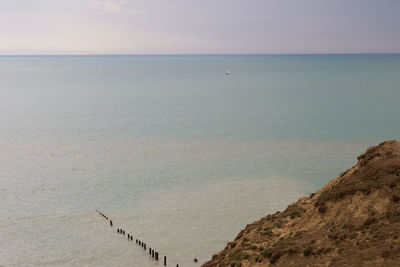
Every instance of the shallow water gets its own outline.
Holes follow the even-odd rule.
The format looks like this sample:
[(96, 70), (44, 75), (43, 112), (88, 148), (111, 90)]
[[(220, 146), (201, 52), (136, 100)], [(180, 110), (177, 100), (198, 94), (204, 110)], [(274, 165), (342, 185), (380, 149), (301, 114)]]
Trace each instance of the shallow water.
[[(202, 263), (225, 246), (246, 224), (284, 207), (301, 196), (313, 192), (356, 162), (356, 157), (369, 146), (386, 139), (399, 139), (400, 55), (249, 56), (158, 56), (50, 57), (0, 57), (0, 211), (0, 265), (150, 266), (157, 265), (142, 249), (124, 239), (94, 210), (99, 209), (112, 218), (116, 227), (122, 227), (168, 257), (169, 265), (192, 266), (194, 256)], [(224, 75), (227, 68), (232, 74)]]

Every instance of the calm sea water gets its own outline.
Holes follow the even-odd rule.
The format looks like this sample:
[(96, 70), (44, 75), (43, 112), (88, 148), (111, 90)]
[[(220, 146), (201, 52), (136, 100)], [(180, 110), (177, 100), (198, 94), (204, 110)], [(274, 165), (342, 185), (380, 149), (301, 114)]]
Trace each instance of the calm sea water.
[[(197, 266), (191, 261), (195, 257), (204, 262), (221, 249), (248, 223), (284, 207), (303, 195), (313, 192), (356, 162), (356, 157), (369, 146), (387, 139), (400, 139), (400, 55), (294, 55), (288, 56), (238, 55), (234, 56), (86, 56), (0, 57), (0, 265), (11, 266), (55, 265), (60, 266), (160, 266), (149, 258), (148, 254), (122, 236), (94, 211), (100, 209), (109, 216), (117, 227), (121, 227), (168, 257), (169, 266)], [(228, 68), (233, 74), (224, 75)]]

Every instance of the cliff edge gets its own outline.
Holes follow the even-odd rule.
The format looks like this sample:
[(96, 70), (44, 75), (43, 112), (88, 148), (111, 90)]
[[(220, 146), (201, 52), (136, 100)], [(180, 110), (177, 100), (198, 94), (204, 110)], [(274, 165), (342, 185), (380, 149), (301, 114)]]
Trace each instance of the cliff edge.
[(369, 148), (366, 152), (358, 157), (358, 163), (330, 182), (314, 194), (300, 199), (295, 203), (288, 206), (284, 211), (269, 215), (245, 227), (232, 242), (228, 243), (224, 249), (203, 265), (204, 267), (219, 266), (245, 267), (250, 266), (400, 266), (400, 141), (385, 141), (377, 146)]

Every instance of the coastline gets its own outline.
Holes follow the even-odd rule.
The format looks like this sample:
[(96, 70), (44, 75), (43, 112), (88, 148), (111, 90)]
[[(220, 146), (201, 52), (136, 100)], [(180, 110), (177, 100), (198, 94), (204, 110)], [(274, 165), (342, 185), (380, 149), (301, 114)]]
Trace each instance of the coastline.
[(394, 140), (383, 142), (374, 147), (368, 148), (366, 152), (358, 157), (358, 163), (308, 197), (302, 197), (296, 202), (290, 205), (283, 211), (274, 213), (246, 226), (237, 236), (234, 241), (228, 243), (225, 248), (201, 266), (205, 267), (226, 266), (242, 267), (253, 266), (341, 266), (345, 265), (358, 266), (395, 266), (399, 264), (400, 246), (400, 215), (400, 148), (400, 142)]

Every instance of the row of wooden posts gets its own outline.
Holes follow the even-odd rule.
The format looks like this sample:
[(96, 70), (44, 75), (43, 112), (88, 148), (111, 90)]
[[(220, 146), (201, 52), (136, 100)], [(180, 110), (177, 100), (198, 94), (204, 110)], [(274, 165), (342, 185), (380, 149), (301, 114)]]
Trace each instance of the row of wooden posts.
[[(154, 259), (157, 261), (159, 260), (159, 252), (158, 252), (153, 249), (149, 247), (149, 255)], [(146, 251), (147, 249), (147, 244), (141, 241), (142, 240), (135, 239), (136, 244), (140, 246)], [(113, 223), (111, 219), (99, 210), (96, 210), (100, 215), (108, 221), (109, 221), (111, 227), (113, 227)], [(125, 230), (118, 228), (117, 229), (117, 233), (120, 234), (125, 235)], [(127, 236), (129, 241), (133, 241), (133, 237), (132, 235), (128, 233)], [(167, 258), (168, 257), (164, 256), (164, 266), (168, 265), (167, 264)], [(177, 264), (176, 267), (179, 267), (179, 264)]]

